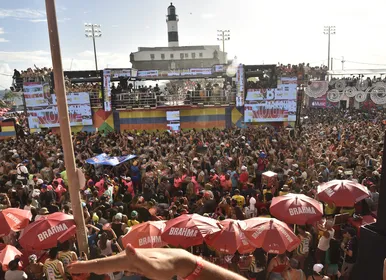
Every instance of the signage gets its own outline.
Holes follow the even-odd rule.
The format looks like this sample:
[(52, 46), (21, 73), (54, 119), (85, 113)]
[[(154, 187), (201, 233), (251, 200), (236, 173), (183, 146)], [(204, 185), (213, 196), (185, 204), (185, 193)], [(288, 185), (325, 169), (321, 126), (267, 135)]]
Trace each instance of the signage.
[(137, 77), (139, 78), (143, 78), (158, 77), (159, 73), (158, 75), (158, 70), (139, 70), (137, 73)]

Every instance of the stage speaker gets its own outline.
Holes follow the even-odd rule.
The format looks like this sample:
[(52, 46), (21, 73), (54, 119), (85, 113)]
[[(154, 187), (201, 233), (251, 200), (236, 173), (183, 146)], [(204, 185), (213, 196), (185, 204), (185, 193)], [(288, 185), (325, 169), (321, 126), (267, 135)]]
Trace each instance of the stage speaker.
[(383, 280), (383, 264), (386, 257), (386, 235), (381, 233), (377, 231), (374, 223), (360, 228), (359, 251), (357, 261), (353, 269), (350, 279), (355, 280)]

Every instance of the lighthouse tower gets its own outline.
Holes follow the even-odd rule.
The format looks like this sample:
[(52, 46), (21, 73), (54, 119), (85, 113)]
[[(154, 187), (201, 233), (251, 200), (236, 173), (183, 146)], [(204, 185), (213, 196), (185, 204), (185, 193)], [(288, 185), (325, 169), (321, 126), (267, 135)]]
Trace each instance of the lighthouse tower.
[(176, 9), (172, 2), (168, 8), (167, 20), (166, 20), (168, 28), (168, 46), (171, 47), (177, 47), (179, 46), (178, 37), (178, 22), (179, 20), (177, 15), (176, 14)]

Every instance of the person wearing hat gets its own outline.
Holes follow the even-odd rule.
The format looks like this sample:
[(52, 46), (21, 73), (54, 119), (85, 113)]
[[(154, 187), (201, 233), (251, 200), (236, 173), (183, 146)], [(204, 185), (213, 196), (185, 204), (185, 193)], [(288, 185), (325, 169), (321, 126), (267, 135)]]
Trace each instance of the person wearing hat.
[(243, 165), (241, 168), (241, 172), (239, 176), (239, 184), (243, 187), (241, 188), (246, 189), (247, 187), (248, 180), (249, 176), (249, 174), (247, 170), (247, 167)]
[(39, 262), (38, 263), (37, 257), (35, 254), (33, 254), (28, 257), (29, 263), (25, 270), (28, 276), (28, 279), (35, 280), (39, 280), (43, 278), (44, 273), (43, 269), (44, 267), (43, 263)]
[(283, 187), (279, 192), (279, 196), (285, 195), (289, 193), (290, 191), (290, 189), (288, 185), (283, 185)]
[(138, 212), (134, 210), (133, 210), (130, 215), (130, 218), (127, 223), (128, 227), (131, 227), (140, 223), (139, 222), (137, 219), (138, 219)]
[(356, 235), (356, 230), (353, 228), (349, 227), (345, 229), (343, 233), (343, 237), (347, 240), (347, 242), (341, 244), (341, 248), (343, 251), (345, 256), (343, 264), (341, 270), (341, 274), (344, 278), (345, 279), (349, 279), (350, 276), (355, 263), (356, 263), (358, 251), (358, 241)]
[[(320, 264), (314, 264), (313, 269), (312, 275), (311, 275), (306, 279), (309, 280), (322, 280), (326, 279), (322, 274), (322, 271), (324, 267), (323, 265), (319, 263)], [(329, 279), (328, 277), (326, 278)]]
[(14, 259), (8, 263), (8, 269), (6, 273), (5, 272), (4, 280), (21, 280), (28, 279), (28, 278), (27, 274), (23, 271), (18, 269), (19, 267), (19, 259)]

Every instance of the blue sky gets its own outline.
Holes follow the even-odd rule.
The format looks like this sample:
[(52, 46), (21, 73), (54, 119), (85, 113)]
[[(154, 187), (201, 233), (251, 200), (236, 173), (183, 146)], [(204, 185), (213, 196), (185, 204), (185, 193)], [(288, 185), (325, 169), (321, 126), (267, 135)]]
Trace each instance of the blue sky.
[[(279, 62), (286, 63), (311, 62), (314, 66), (327, 62), (327, 37), (323, 35), (323, 25), (336, 25), (337, 34), (332, 37), (331, 54), (335, 58), (334, 69), (340, 69), (342, 55), (348, 61), (371, 63), (380, 65), (369, 65), (347, 62), (344, 68), (386, 68), (386, 60), (383, 16), (386, 6), (386, 1), (374, 0), (363, 1), (333, 0), (318, 1), (308, 0), (243, 0), (239, 1), (223, 0), (175, 0), (174, 4), (180, 17), (179, 28), (180, 45), (218, 44), (216, 30), (221, 29), (231, 29), (231, 41), (226, 43), (226, 49), (231, 57), (237, 56), (239, 62), (246, 64), (275, 63)], [(97, 47), (99, 67), (130, 67), (129, 54), (140, 46), (167, 46), (166, 10), (171, 1), (163, 0), (143, 0), (139, 1), (127, 0), (56, 0), (64, 70), (70, 69), (71, 64), (73, 70), (94, 69), (92, 41), (84, 36), (84, 22), (101, 23), (103, 36), (97, 39)], [(23, 69), (36, 65), (40, 67), (51, 65), (44, 0), (18, 0), (16, 1), (0, 1), (0, 89), (9, 86), (10, 78), (4, 75), (11, 74), (14, 68)]]

